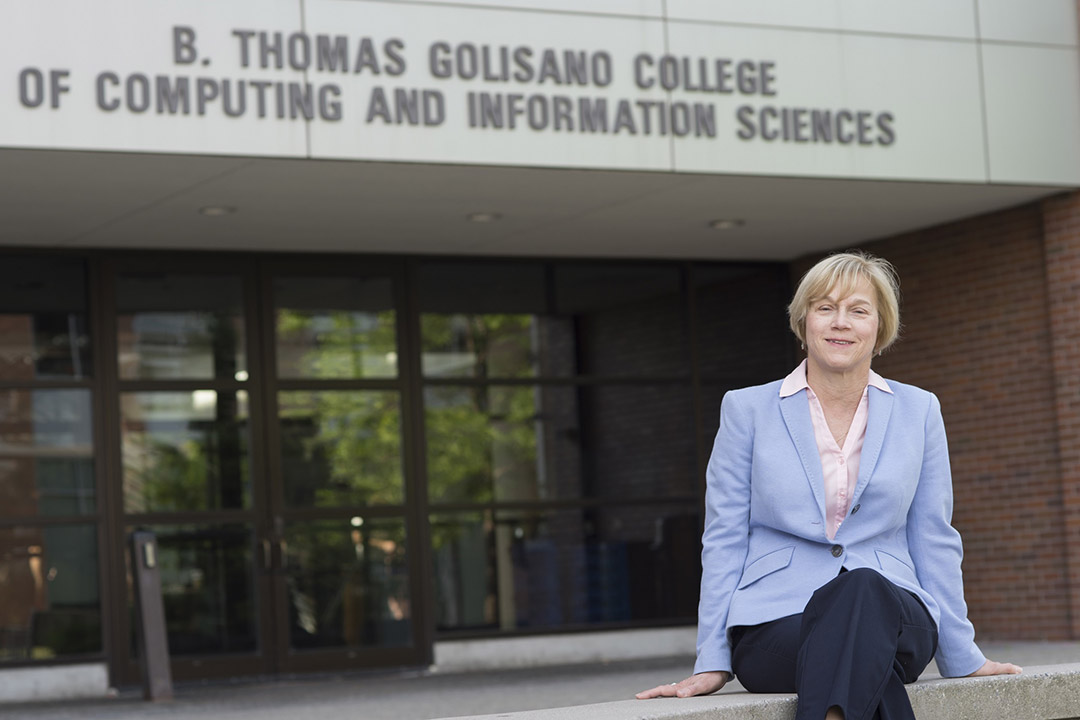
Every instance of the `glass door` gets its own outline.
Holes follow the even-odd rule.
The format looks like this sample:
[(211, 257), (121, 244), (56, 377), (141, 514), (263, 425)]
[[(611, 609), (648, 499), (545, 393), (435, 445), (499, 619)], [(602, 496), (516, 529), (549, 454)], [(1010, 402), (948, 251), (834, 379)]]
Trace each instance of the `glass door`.
[[(112, 331), (115, 356), (111, 415), (115, 418), (114, 463), (120, 481), (113, 484), (113, 507), (118, 507), (123, 521), (116, 524), (113, 548), (125, 549), (127, 536), (135, 529), (150, 529), (157, 535), (168, 640), (175, 678), (181, 679), (263, 673), (273, 667), (264, 617), (273, 610), (263, 601), (270, 582), (260, 568), (260, 540), (265, 534), (265, 503), (261, 480), (265, 475), (258, 448), (262, 430), (259, 393), (253, 379), (261, 373), (252, 314), (255, 274), (243, 265), (199, 258), (125, 262), (110, 266)], [(128, 601), (118, 623), (117, 656), (127, 658), (125, 675), (131, 678), (137, 660), (133, 641), (131, 573), (126, 559), (118, 564)]]
[[(403, 368), (402, 271), (393, 265), (223, 260), (193, 256), (120, 261), (106, 265), (106, 314), (116, 364), (110, 368), (113, 466), (116, 470), (109, 501), (122, 521), (113, 524), (111, 546), (122, 549), (131, 530), (148, 529), (157, 533), (169, 647), (176, 679), (422, 664), (428, 653), (428, 641), (419, 630), (413, 603), (420, 597), (416, 498), (411, 498), (407, 478), (414, 477), (407, 373)], [(128, 602), (113, 612), (120, 681), (137, 682), (139, 676), (131, 623), (133, 596), (125, 551), (119, 550), (113, 586), (126, 588)]]
[(265, 357), (274, 359), (268, 368), (267, 396), (270, 533), (269, 551), (276, 611), (278, 668), (289, 672), (422, 663), (426, 651), (419, 641), (415, 613), (418, 544), (406, 502), (413, 503), (406, 478), (411, 477), (409, 417), (402, 348), (403, 328), (400, 270), (364, 262), (353, 267), (313, 262), (304, 266), (267, 263), (263, 273)]

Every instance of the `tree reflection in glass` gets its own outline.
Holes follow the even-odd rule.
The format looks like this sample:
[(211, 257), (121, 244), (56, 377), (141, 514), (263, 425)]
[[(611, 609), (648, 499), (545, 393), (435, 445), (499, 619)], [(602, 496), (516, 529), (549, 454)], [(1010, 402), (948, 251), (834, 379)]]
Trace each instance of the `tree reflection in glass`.
[(250, 489), (247, 424), (248, 418), (247, 395), (243, 390), (233, 393), (208, 390), (196, 390), (188, 392), (161, 392), (125, 393), (121, 395), (121, 439), (123, 459), (124, 503), (126, 512), (184, 511), (249, 507)]
[(539, 338), (536, 316), (524, 314), (425, 314), (421, 316), (422, 362), (424, 375), (428, 377), (496, 377), (507, 378), (536, 376)]
[(538, 393), (535, 387), (499, 386), (486, 387), (441, 386), (427, 388), (424, 392), (429, 496), (433, 502), (469, 501), (480, 502), (536, 499), (543, 478), (537, 467), (538, 417)]
[(344, 311), (303, 311), (279, 310), (277, 314), (279, 376), (287, 378), (353, 378), (394, 377), (397, 373), (396, 343), (393, 310), (377, 313), (360, 313)]
[(403, 479), (400, 432), (400, 401), (397, 391), (288, 391), (279, 394), (282, 465), (287, 502), (294, 506), (332, 507), (341, 505), (396, 504), (403, 502)]
[(286, 378), (337, 379), (388, 378), (397, 376), (396, 316), (393, 307), (391, 280), (384, 278), (299, 278), (275, 279), (276, 328), (278, 377)]

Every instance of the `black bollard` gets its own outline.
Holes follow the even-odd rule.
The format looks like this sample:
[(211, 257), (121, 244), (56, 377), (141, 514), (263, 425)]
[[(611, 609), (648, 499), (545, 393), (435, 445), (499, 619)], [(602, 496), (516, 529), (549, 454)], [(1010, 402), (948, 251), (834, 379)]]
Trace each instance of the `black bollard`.
[(136, 531), (131, 534), (130, 545), (132, 568), (135, 590), (137, 644), (145, 698), (152, 701), (169, 700), (173, 698), (173, 691), (164, 613), (160, 572), (157, 562), (157, 545), (154, 533), (149, 531)]

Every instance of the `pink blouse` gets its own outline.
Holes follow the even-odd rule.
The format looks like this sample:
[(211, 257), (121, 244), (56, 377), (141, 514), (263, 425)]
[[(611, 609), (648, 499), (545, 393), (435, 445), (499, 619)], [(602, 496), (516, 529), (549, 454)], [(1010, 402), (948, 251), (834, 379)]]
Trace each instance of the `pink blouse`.
[(811, 419), (822, 466), (826, 512), (826, 532), (828, 539), (832, 540), (848, 512), (851, 498), (857, 483), (861, 452), (865, 437), (868, 415), (868, 387), (872, 385), (886, 392), (892, 393), (891, 389), (881, 376), (870, 369), (868, 386), (865, 388), (842, 447), (837, 444), (829, 428), (819, 399), (807, 383), (805, 359), (783, 382), (780, 391), (780, 397), (786, 397), (805, 389), (807, 393)]

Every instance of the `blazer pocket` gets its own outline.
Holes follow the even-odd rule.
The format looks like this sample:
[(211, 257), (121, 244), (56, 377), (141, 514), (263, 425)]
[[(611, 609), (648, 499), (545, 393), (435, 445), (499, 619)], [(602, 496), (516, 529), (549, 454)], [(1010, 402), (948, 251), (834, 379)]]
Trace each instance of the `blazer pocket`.
[(883, 550), (879, 549), (875, 551), (880, 568), (887, 576), (890, 575), (901, 578), (917, 583), (917, 579), (914, 569), (905, 561)]
[(755, 560), (744, 569), (737, 589), (742, 589), (770, 574), (787, 567), (790, 563), (796, 546), (792, 545), (771, 552)]

